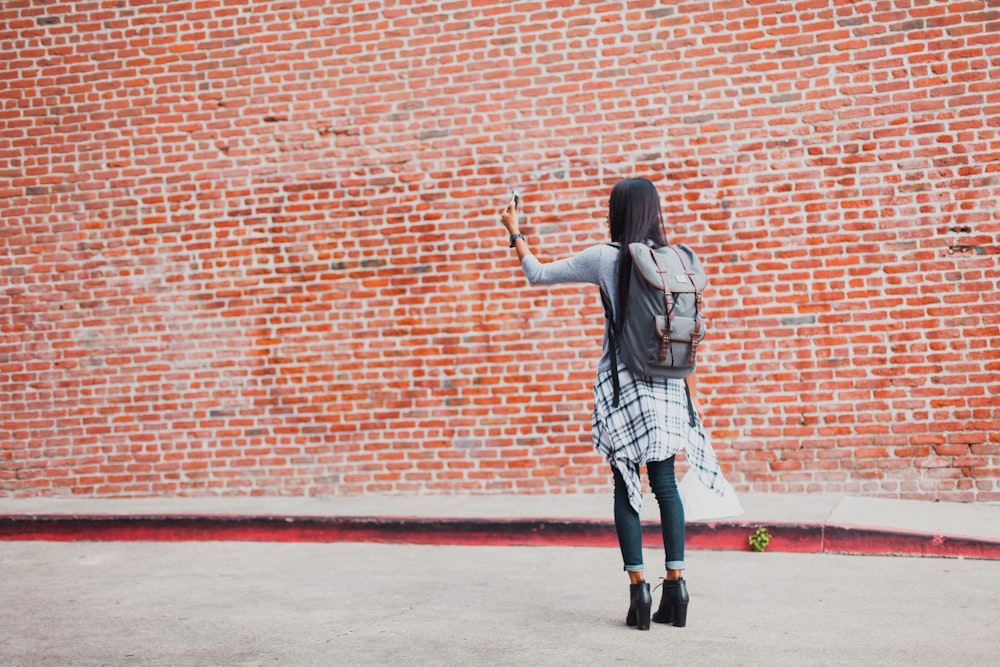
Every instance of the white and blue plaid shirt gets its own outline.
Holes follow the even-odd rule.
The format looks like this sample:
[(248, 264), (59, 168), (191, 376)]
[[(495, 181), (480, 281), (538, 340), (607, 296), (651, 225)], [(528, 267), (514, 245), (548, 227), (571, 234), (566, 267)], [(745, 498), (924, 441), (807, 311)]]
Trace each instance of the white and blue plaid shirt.
[(666, 460), (683, 450), (691, 469), (701, 483), (721, 496), (724, 492), (724, 481), (719, 463), (699, 418), (690, 403), (684, 379), (636, 377), (621, 364), (619, 368), (620, 394), (619, 407), (613, 407), (613, 392), (612, 371), (600, 372), (594, 387), (593, 438), (596, 449), (621, 473), (628, 489), (630, 505), (641, 514), (643, 497), (639, 468), (648, 462)]

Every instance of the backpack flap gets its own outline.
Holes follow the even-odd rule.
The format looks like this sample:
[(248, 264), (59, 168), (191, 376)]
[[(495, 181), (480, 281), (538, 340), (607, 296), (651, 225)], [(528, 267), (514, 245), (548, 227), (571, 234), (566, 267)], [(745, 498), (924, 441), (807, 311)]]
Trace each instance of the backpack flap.
[(707, 277), (697, 257), (692, 249), (684, 244), (677, 244), (670, 247), (681, 261), (694, 284), (697, 293), (703, 292), (707, 285)]
[(707, 283), (707, 277), (690, 248), (682, 244), (654, 249), (643, 243), (632, 243), (629, 247), (635, 269), (643, 279), (656, 289), (664, 289), (676, 293), (694, 293), (703, 291)]
[(705, 327), (702, 316), (692, 317), (676, 316), (672, 318), (656, 315), (655, 320), (657, 335), (660, 339), (659, 361), (671, 367), (694, 367), (696, 363), (696, 357), (698, 345), (705, 335)]
[(623, 356), (626, 363), (633, 371), (649, 376), (684, 377), (694, 369), (698, 344), (705, 336), (705, 326), (702, 314), (702, 291), (707, 283), (707, 278), (691, 249), (682, 245), (653, 248), (641, 242), (628, 246), (633, 262), (633, 280), (640, 279), (643, 287), (633, 284), (630, 288), (628, 314), (623, 332), (624, 345)]

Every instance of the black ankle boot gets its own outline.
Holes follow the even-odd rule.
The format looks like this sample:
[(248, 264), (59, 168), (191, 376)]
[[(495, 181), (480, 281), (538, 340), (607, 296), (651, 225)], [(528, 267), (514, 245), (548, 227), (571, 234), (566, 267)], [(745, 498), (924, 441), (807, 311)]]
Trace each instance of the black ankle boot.
[(663, 587), (661, 600), (658, 610), (651, 618), (654, 622), (667, 624), (671, 623), (676, 627), (685, 627), (689, 597), (685, 580), (681, 578), (674, 581), (665, 580), (662, 585)]
[(649, 584), (645, 582), (641, 582), (636, 584), (630, 584), (630, 605), (626, 619), (627, 626), (638, 626), (638, 630), (649, 630), (650, 626), (650, 614), (652, 602)]

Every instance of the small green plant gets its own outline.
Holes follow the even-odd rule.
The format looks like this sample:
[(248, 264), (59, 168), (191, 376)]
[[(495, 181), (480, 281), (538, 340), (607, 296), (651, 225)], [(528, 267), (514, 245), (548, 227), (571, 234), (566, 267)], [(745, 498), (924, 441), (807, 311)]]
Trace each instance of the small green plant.
[(748, 538), (749, 545), (757, 552), (763, 552), (767, 547), (772, 537), (766, 527), (762, 526), (757, 528), (755, 532), (751, 533)]

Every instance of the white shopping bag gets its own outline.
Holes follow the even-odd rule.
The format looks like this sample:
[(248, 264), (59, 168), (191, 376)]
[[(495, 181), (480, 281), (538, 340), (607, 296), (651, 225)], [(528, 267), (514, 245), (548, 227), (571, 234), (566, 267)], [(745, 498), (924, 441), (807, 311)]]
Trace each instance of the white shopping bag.
[(678, 487), (684, 509), (686, 521), (698, 521), (727, 518), (742, 515), (744, 511), (733, 488), (724, 478), (721, 480), (723, 492), (721, 496), (700, 482), (696, 471), (690, 471), (685, 474)]

